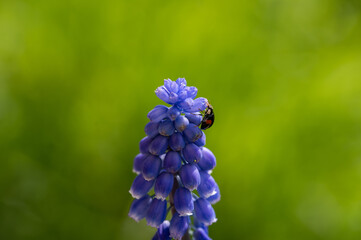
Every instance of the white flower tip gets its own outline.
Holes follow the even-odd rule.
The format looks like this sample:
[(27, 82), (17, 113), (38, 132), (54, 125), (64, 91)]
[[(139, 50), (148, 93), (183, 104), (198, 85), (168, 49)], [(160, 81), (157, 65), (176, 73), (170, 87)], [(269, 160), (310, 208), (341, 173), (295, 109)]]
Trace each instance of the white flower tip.
[(155, 199), (156, 198), (163, 201), (166, 200), (166, 197), (155, 195)]
[(194, 213), (191, 212), (187, 213), (179, 214), (179, 216), (192, 216), (193, 214)]
[(130, 189), (129, 192), (133, 198), (138, 199), (142, 196), (136, 195), (138, 194), (133, 193), (132, 189)]

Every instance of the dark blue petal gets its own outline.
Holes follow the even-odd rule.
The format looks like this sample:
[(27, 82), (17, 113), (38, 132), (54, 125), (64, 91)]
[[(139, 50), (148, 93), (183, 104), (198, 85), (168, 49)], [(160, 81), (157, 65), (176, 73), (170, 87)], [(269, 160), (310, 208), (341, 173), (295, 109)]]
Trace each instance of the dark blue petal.
[(204, 147), (202, 147), (202, 157), (198, 163), (198, 165), (201, 169), (205, 171), (212, 170), (216, 165), (216, 159), (214, 155), (208, 148)]
[(185, 114), (185, 115), (189, 121), (189, 122), (194, 124), (196, 125), (200, 125), (200, 124), (202, 120), (203, 116), (200, 114), (194, 113), (196, 114), (190, 113), (189, 113)]
[(158, 135), (158, 136), (154, 138), (152, 142), (150, 143), (149, 148), (149, 152), (154, 155), (160, 155), (164, 154), (168, 147), (168, 137), (162, 136), (163, 135)]
[(188, 119), (184, 116), (183, 115), (179, 115), (176, 119), (174, 123), (175, 127), (177, 130), (177, 131), (181, 132), (185, 130), (189, 123)]
[(179, 89), (180, 90), (182, 90), (186, 87), (187, 83), (185, 78), (178, 78), (176, 81), (177, 85), (178, 83)]
[(159, 199), (165, 200), (171, 191), (173, 186), (174, 181), (174, 177), (171, 173), (163, 172), (157, 178), (155, 182), (154, 190), (155, 194), (155, 197)]
[(214, 204), (220, 201), (221, 197), (220, 190), (219, 191), (219, 187), (216, 182), (216, 189), (215, 187), (216, 194), (213, 195), (207, 198), (207, 202), (208, 201), (212, 204)]
[(163, 166), (165, 170), (171, 173), (176, 173), (181, 168), (182, 164), (182, 162), (180, 154), (177, 152), (172, 151), (168, 151), (164, 159), (164, 161)]
[(198, 221), (208, 226), (217, 221), (215, 214), (215, 212), (211, 205), (206, 199), (202, 198), (198, 198), (194, 203), (195, 215)]
[(165, 220), (158, 228), (158, 229), (156, 233), (152, 239), (153, 240), (171, 240), (170, 236), (169, 226), (170, 228), (170, 222), (167, 220)]
[(189, 217), (185, 216), (180, 216), (176, 213), (175, 213), (172, 218), (170, 222), (170, 237), (175, 238), (173, 239), (181, 240), (183, 236), (186, 232), (188, 229), (190, 220)]
[(155, 122), (159, 122), (165, 118), (167, 117), (168, 107), (161, 105), (159, 105), (150, 111), (147, 116), (150, 120), (150, 121)]
[(160, 171), (162, 163), (161, 159), (158, 156), (150, 155), (144, 160), (142, 171), (143, 176), (145, 180), (149, 181), (155, 179), (158, 175)]
[(153, 186), (154, 182), (154, 180), (148, 181), (144, 179), (142, 173), (135, 178), (135, 179), (132, 184), (130, 191), (129, 191), (133, 198), (137, 198), (138, 199), (146, 195), (150, 190)]
[(165, 201), (154, 198), (146, 214), (146, 220), (149, 226), (156, 227), (157, 227), (165, 220), (167, 212), (167, 203), (166, 199)]
[(202, 152), (200, 148), (196, 145), (192, 143), (188, 143), (190, 144), (186, 144), (185, 148), (183, 150), (182, 149), (183, 155), (185, 159), (188, 163), (195, 163), (199, 162), (202, 157)]
[(144, 154), (148, 154), (149, 152), (149, 146), (153, 140), (151, 137), (145, 136), (147, 137), (145, 137), (141, 140), (139, 144), (139, 148), (140, 152)]
[(198, 140), (198, 139), (202, 137), (203, 132), (202, 131), (197, 125), (190, 123), (186, 129), (184, 130), (183, 134), (185, 138), (188, 142), (194, 142)]
[(207, 198), (215, 194), (216, 194), (216, 183), (213, 177), (207, 173), (203, 171), (200, 171), (201, 182), (199, 186), (198, 185), (197, 190), (200, 196), (204, 198)]
[(174, 151), (181, 151), (185, 146), (185, 142), (182, 134), (178, 132), (177, 132), (170, 136), (169, 141), (169, 147)]
[(163, 86), (159, 87), (155, 90), (156, 95), (162, 100), (167, 103), (169, 103), (169, 91)]
[(194, 211), (194, 206), (193, 201), (192, 194), (187, 188), (181, 187), (177, 189), (174, 195), (174, 206), (176, 210), (179, 214), (181, 216), (187, 216), (192, 215), (193, 209)]
[(192, 191), (197, 188), (200, 183), (201, 179), (200, 178), (200, 174), (198, 168), (193, 164), (187, 164), (182, 166), (179, 172), (179, 175), (184, 186), (185, 187)]
[(202, 147), (206, 144), (206, 136), (204, 132), (202, 130), (202, 134), (201, 138), (200, 138), (196, 141), (194, 142), (197, 146)]
[(141, 173), (143, 166), (144, 161), (149, 154), (140, 154), (142, 153), (138, 154), (134, 159), (133, 164), (133, 172), (138, 174)]
[(204, 229), (202, 228), (197, 228), (194, 232), (194, 240), (212, 240), (208, 235)]
[(167, 111), (168, 118), (172, 120), (173, 121), (180, 115), (180, 111), (176, 106), (172, 106), (174, 107), (169, 108), (168, 113)]
[(185, 89), (187, 92), (187, 97), (193, 99), (196, 97), (197, 93), (197, 91), (198, 91), (196, 87), (190, 86), (192, 87), (186, 87)]
[(152, 201), (152, 199), (149, 195), (145, 195), (145, 196), (139, 199), (137, 199), (133, 200), (132, 204), (129, 211), (128, 216), (132, 218), (137, 222), (144, 218), (149, 207)]
[(175, 129), (173, 122), (169, 119), (167, 118), (160, 122), (158, 129), (159, 133), (160, 134), (164, 136), (169, 136), (173, 134)]
[(193, 105), (191, 106), (190, 110), (187, 111), (191, 112), (196, 112), (203, 111), (207, 108), (208, 104), (208, 100), (204, 98), (200, 97), (201, 98), (198, 98), (193, 101)]

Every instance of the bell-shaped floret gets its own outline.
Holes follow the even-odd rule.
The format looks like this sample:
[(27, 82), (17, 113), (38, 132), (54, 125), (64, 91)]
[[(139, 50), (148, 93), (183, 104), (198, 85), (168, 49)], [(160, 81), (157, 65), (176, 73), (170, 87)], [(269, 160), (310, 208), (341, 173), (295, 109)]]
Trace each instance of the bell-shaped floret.
[(187, 231), (189, 226), (190, 220), (188, 216), (180, 216), (179, 214), (175, 213), (172, 218), (170, 222), (170, 237), (175, 238), (173, 239), (181, 240), (183, 236), (186, 232)]
[(168, 137), (160, 135), (157, 135), (152, 141), (149, 146), (149, 152), (154, 155), (161, 155), (165, 153), (168, 147)]
[(207, 198), (215, 194), (216, 194), (216, 187), (217, 185), (213, 177), (206, 172), (202, 171), (200, 171), (200, 174), (201, 180), (200, 184), (197, 188), (197, 190), (200, 196), (204, 198)]
[(209, 202), (205, 199), (203, 198), (199, 198), (195, 201), (194, 205), (195, 215), (198, 221), (202, 223), (207, 226), (208, 226), (217, 221), (214, 209), (213, 208)]
[(149, 112), (147, 116), (150, 120), (150, 121), (155, 122), (159, 122), (165, 118), (167, 117), (168, 107), (161, 105), (159, 105), (157, 106)]
[(176, 106), (172, 106), (174, 107), (170, 107), (167, 113), (168, 118), (173, 121), (179, 116), (181, 112), (180, 111)]
[(130, 190), (129, 191), (133, 198), (137, 198), (138, 199), (146, 195), (150, 190), (153, 186), (154, 182), (154, 180), (148, 181), (144, 179), (142, 174), (138, 174), (140, 175), (137, 175), (133, 182)]
[(188, 142), (194, 142), (201, 138), (203, 133), (201, 129), (197, 126), (194, 124), (190, 123), (186, 129), (184, 130), (183, 134), (185, 138)]
[(183, 132), (187, 127), (189, 123), (189, 121), (185, 116), (181, 115), (180, 115), (175, 119), (174, 123), (175, 127), (178, 132)]
[(151, 143), (153, 140), (154, 139), (148, 136), (144, 137), (140, 142), (139, 145), (139, 149), (141, 153), (145, 154), (149, 153), (149, 147)]
[(171, 191), (173, 186), (174, 180), (174, 176), (170, 173), (166, 172), (162, 172), (157, 178), (155, 182), (154, 190), (155, 194), (155, 197), (159, 199), (165, 200)]
[(200, 161), (202, 157), (202, 151), (198, 146), (193, 143), (188, 143), (190, 144), (186, 144), (186, 145), (182, 151), (184, 158), (188, 163), (196, 163)]
[(185, 146), (185, 142), (183, 137), (181, 133), (179, 132), (177, 132), (173, 134), (173, 135), (169, 137), (169, 147), (174, 151), (181, 151)]
[(173, 122), (169, 118), (165, 118), (167, 119), (162, 120), (159, 125), (158, 130), (160, 135), (167, 136), (169, 136), (173, 134), (175, 129)]
[(180, 178), (184, 186), (185, 187), (192, 191), (198, 187), (200, 183), (201, 179), (200, 178), (200, 174), (198, 168), (193, 164), (185, 164), (187, 165), (183, 165), (180, 170), (179, 173)]
[(187, 188), (181, 187), (177, 189), (174, 195), (174, 206), (176, 210), (179, 214), (181, 216), (187, 216), (192, 215), (193, 209), (194, 211), (194, 206), (193, 201), (192, 194)]
[(216, 165), (216, 159), (214, 155), (208, 148), (204, 147), (202, 147), (202, 157), (198, 163), (198, 165), (201, 169), (205, 171), (212, 170)]
[(148, 137), (152, 138), (158, 135), (159, 134), (158, 130), (159, 126), (159, 122), (148, 122), (145, 127), (144, 130), (146, 134)]
[(179, 153), (174, 151), (168, 151), (165, 156), (163, 164), (163, 166), (166, 171), (174, 174), (175, 173), (181, 168), (182, 164), (182, 162), (181, 157)]
[(146, 214), (146, 218), (145, 216), (148, 225), (153, 227), (157, 227), (165, 220), (167, 212), (167, 201), (154, 198)]
[(161, 169), (162, 162), (160, 158), (157, 156), (153, 155), (149, 155), (144, 161), (142, 171), (143, 177), (148, 181), (155, 179), (158, 175)]
[(152, 201), (152, 198), (148, 195), (146, 195), (139, 199), (134, 199), (132, 203), (129, 211), (128, 216), (132, 218), (137, 222), (144, 218)]
[(133, 172), (138, 174), (141, 173), (143, 166), (144, 161), (148, 156), (150, 154), (143, 154), (141, 153), (135, 156), (137, 157), (134, 158), (133, 165)]
[(189, 120), (189, 122), (194, 124), (198, 126), (198, 124), (199, 126), (201, 122), (203, 117), (201, 114), (197, 113), (187, 113), (186, 115), (185, 113), (185, 117)]

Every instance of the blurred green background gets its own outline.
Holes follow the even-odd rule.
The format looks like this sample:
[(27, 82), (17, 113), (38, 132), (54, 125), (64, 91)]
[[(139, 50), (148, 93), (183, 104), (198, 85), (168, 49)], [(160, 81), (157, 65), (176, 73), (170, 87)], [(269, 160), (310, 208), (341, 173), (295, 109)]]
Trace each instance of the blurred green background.
[(357, 0), (288, 0), (222, 1), (210, 0), (160, 1), (74, 0), (52, 1), (0, 0), (0, 239), (150, 239), (155, 231), (143, 222), (138, 224), (126, 216), (132, 199), (128, 191), (135, 176), (131, 171), (133, 158), (138, 152), (138, 142), (143, 136), (147, 112), (162, 101), (153, 93), (165, 78), (185, 77), (190, 85), (199, 88), (199, 95), (209, 99), (215, 110), (216, 122), (207, 132), (207, 145), (217, 156), (217, 166), (213, 174), (221, 189), (222, 199), (215, 207), (218, 221), (209, 228), (212, 239), (280, 240), (361, 239), (361, 2)]

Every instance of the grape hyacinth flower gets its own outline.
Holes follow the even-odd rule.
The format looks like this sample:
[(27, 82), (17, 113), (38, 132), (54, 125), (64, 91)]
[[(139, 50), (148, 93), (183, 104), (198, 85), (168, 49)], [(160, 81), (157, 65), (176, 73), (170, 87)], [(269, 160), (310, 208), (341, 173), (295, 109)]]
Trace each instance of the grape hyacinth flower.
[[(200, 127), (203, 121), (202, 113), (210, 106), (206, 98), (195, 98), (197, 94), (197, 87), (188, 87), (185, 78), (179, 78), (175, 81), (166, 78), (163, 86), (157, 88), (155, 92), (158, 97), (171, 106), (158, 105), (147, 114), (149, 120), (144, 129), (146, 135), (139, 143), (139, 154), (135, 156), (133, 164), (133, 172), (137, 174), (129, 191), (134, 199), (130, 207), (129, 216), (137, 222), (145, 218), (149, 226), (158, 228), (152, 239), (211, 239), (208, 234), (208, 226), (217, 221), (213, 205), (220, 200), (220, 192), (217, 184), (211, 174), (216, 165), (216, 159), (213, 153), (205, 147), (206, 137)], [(166, 219), (170, 210), (173, 216)]]

